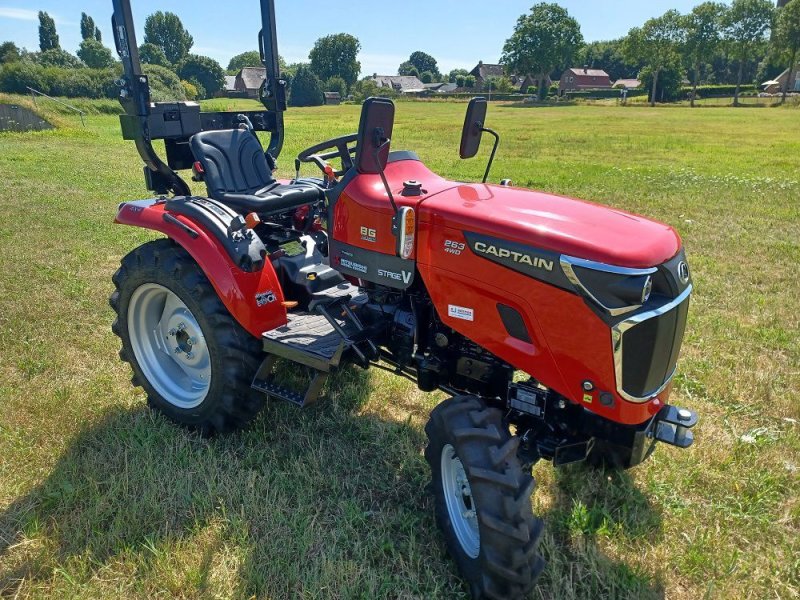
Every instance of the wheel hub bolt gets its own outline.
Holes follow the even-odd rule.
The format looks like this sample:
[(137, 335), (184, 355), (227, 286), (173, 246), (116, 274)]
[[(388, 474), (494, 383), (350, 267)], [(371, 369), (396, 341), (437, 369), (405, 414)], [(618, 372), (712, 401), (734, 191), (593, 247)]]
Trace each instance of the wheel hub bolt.
[(471, 519), (475, 518), (476, 514), (475, 510), (467, 510), (462, 513), (463, 517), (467, 519)]
[(181, 349), (179, 346), (176, 346), (174, 350), (175, 353), (177, 354), (181, 353), (182, 350)]
[(196, 344), (197, 342), (196, 338), (192, 337), (190, 337), (189, 339), (188, 337), (187, 344), (190, 346), (192, 346)]
[(192, 352), (191, 351), (186, 353), (186, 358), (188, 359), (192, 359), (194, 356)]

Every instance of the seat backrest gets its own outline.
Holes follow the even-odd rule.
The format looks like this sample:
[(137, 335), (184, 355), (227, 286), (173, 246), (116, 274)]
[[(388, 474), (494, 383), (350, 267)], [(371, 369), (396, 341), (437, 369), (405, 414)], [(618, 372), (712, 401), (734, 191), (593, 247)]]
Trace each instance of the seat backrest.
[(224, 194), (230, 193), (241, 194), (251, 194), (275, 182), (258, 138), (251, 131), (244, 129), (203, 131), (192, 137), (190, 143), (193, 155), (203, 166), (209, 196), (218, 200), (224, 200)]

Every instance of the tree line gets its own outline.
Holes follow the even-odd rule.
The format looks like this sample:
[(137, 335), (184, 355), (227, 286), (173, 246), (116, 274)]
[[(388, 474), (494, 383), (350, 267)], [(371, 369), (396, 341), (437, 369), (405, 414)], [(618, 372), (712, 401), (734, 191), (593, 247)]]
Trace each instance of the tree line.
[[(700, 3), (687, 14), (671, 10), (634, 28), (622, 39), (586, 43), (577, 20), (558, 4), (544, 2), (534, 5), (529, 12), (519, 17), (512, 34), (504, 44), (501, 61), (507, 73), (534, 75), (540, 82), (539, 95), (544, 97), (546, 79), (558, 80), (567, 68), (583, 66), (605, 70), (612, 79), (638, 79), (648, 88), (651, 102), (678, 99), (684, 78), (689, 77), (692, 88), (691, 98), (693, 106), (699, 84), (729, 84), (734, 86), (734, 103), (738, 104), (743, 83), (765, 81), (796, 65), (800, 56), (800, 0), (791, 0), (778, 9), (771, 0), (734, 0), (730, 5), (711, 1)], [(433, 57), (418, 50), (398, 68), (398, 75), (416, 75), (425, 83), (444, 79)], [(475, 78), (458, 68), (447, 75), (449, 81), (467, 89), (475, 86)], [(511, 80), (505, 78), (491, 78), (483, 86), (502, 92), (511, 90)], [(789, 83), (787, 78), (783, 89), (784, 101)]]
[[(114, 83), (121, 73), (121, 66), (110, 49), (103, 44), (102, 35), (91, 16), (82, 12), (80, 24), (82, 41), (75, 56), (62, 48), (54, 19), (43, 10), (39, 14), (39, 51), (31, 52), (19, 48), (11, 41), (0, 44), (0, 92), (25, 93), (28, 86), (52, 95), (94, 97), (116, 97), (119, 87)], [(150, 80), (153, 100), (198, 99), (212, 97), (225, 87), (225, 74), (236, 75), (243, 67), (263, 67), (259, 53), (251, 51), (234, 56), (225, 70), (214, 58), (190, 53), (195, 41), (177, 15), (170, 12), (158, 11), (146, 17), (143, 43), (138, 49), (143, 68)], [(361, 66), (357, 59), (361, 44), (354, 36), (343, 33), (321, 37), (310, 51), (308, 63), (287, 64), (281, 57), (280, 64), (283, 76), (290, 82), (290, 101), (295, 105), (322, 104), (323, 91), (339, 91), (343, 97), (355, 89)]]
[[(702, 2), (686, 15), (673, 9), (630, 30), (623, 39), (585, 43), (579, 23), (559, 4), (542, 2), (520, 17), (503, 48), (501, 62), (509, 73), (534, 75), (541, 83), (539, 93), (544, 96), (546, 78), (558, 79), (566, 68), (583, 65), (607, 71), (612, 79), (639, 78), (649, 89), (651, 102), (676, 99), (686, 76), (693, 85), (692, 104), (699, 84), (733, 84), (736, 105), (744, 82), (771, 79), (800, 60), (800, 0), (792, 0), (775, 9), (772, 0), (733, 0), (730, 5), (712, 1)], [(101, 32), (91, 17), (82, 12), (80, 26), (82, 40), (75, 56), (61, 48), (55, 21), (44, 11), (39, 13), (39, 52), (29, 52), (10, 42), (0, 43), (0, 91), (24, 93), (27, 85), (55, 95), (115, 97), (118, 89), (113, 83), (122, 71), (111, 50), (103, 44)], [(176, 14), (159, 10), (146, 18), (144, 40), (138, 51), (156, 100), (183, 98), (196, 99), (212, 97), (223, 88), (225, 74), (235, 74), (244, 67), (262, 67), (258, 51), (249, 51), (233, 57), (225, 69), (213, 58), (191, 53), (195, 41)], [(360, 40), (346, 32), (318, 38), (305, 62), (287, 64), (281, 59), (281, 72), (289, 84), (289, 103), (299, 106), (323, 103), (322, 91), (334, 91), (360, 99), (376, 93), (393, 93), (367, 79), (358, 81)], [(445, 79), (461, 88), (476, 88), (476, 79), (465, 70), (456, 69), (443, 76), (433, 55), (417, 50), (398, 67), (398, 74), (418, 76), (424, 84)], [(513, 91), (508, 77), (496, 77), (482, 83), (490, 90)], [(787, 77), (783, 99), (789, 90)]]

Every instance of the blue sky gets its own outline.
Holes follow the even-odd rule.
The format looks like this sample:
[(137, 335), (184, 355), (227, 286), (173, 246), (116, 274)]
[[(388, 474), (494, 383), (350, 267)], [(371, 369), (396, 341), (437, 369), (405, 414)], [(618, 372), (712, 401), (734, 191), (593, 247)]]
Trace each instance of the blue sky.
[[(496, 62), (517, 18), (529, 9), (537, 0), (395, 0), (388, 2), (369, 0), (329, 1), (317, 0), (276, 0), (280, 52), (290, 62), (305, 60), (316, 38), (330, 33), (347, 32), (358, 37), (362, 45), (360, 57), (363, 74), (394, 74), (399, 64), (415, 50), (423, 50), (435, 56), (443, 73), (455, 68), (471, 68), (479, 61)], [(195, 0), (191, 2), (166, 2), (162, 0), (132, 0), (140, 44), (145, 16), (159, 9), (177, 12), (195, 40), (194, 52), (211, 56), (226, 66), (231, 56), (255, 48), (259, 22), (259, 0)], [(55, 18), (62, 47), (74, 53), (80, 41), (79, 23), (81, 10), (90, 14), (101, 27), (105, 44), (111, 45), (110, 24), (111, 0), (0, 0), (0, 42), (10, 40), (31, 50), (38, 49), (37, 11), (45, 10)], [(699, 0), (558, 0), (581, 24), (584, 37), (589, 41), (622, 37), (630, 28), (673, 7), (687, 13)]]

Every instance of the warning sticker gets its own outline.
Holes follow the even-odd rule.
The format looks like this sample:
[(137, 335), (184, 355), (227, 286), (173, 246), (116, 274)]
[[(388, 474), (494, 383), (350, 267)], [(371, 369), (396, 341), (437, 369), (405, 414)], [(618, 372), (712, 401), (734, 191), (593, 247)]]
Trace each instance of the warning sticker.
[(464, 307), (452, 305), (448, 305), (448, 314), (450, 317), (467, 321), (474, 321), (474, 310), (471, 308)]

